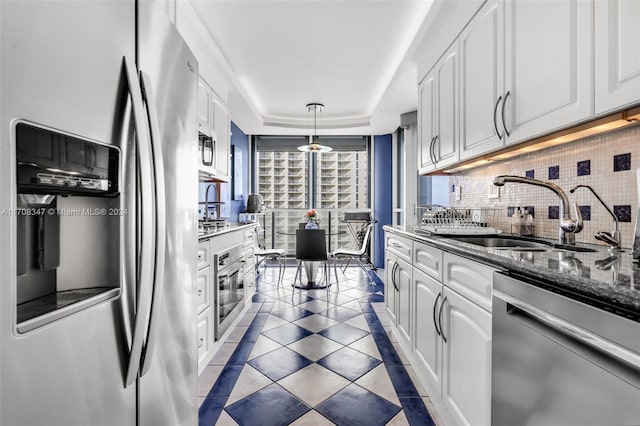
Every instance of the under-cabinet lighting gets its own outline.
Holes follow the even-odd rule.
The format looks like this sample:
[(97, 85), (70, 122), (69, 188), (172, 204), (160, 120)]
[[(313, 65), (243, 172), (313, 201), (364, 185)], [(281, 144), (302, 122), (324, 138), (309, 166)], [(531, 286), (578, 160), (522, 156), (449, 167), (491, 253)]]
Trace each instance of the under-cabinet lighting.
[(584, 138), (617, 130), (622, 128), (640, 124), (640, 106), (635, 108), (614, 114), (541, 137), (510, 147), (506, 147), (496, 152), (472, 159), (443, 170), (440, 172), (450, 173), (454, 173), (467, 170), (495, 162), (505, 160), (525, 154), (534, 152), (551, 147), (575, 141)]

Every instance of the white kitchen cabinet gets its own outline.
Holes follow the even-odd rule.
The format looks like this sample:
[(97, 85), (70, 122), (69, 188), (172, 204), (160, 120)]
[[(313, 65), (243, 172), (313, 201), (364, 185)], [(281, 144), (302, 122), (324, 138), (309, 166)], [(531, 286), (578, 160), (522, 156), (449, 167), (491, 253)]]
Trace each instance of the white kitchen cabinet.
[(388, 250), (385, 251), (385, 283), (384, 294), (385, 306), (387, 313), (393, 324), (395, 324), (397, 315), (396, 314), (397, 310), (396, 303), (397, 285), (395, 279), (395, 270), (397, 263), (397, 256), (392, 253)]
[(245, 253), (245, 266), (244, 271), (245, 293), (245, 300), (250, 301), (255, 291), (256, 269), (255, 271), (256, 263), (255, 253), (256, 245), (256, 232), (254, 226), (250, 229), (248, 229), (243, 232), (243, 237)]
[(198, 345), (198, 368), (199, 374), (204, 369), (212, 355), (213, 335), (213, 315), (212, 298), (214, 293), (213, 284), (213, 268), (211, 258), (211, 240), (208, 239), (199, 241), (198, 248), (196, 294), (198, 316), (197, 321)]
[(500, 116), (504, 107), (503, 129), (507, 135), (506, 143), (512, 145), (592, 117), (594, 112), (593, 97), (593, 0), (525, 1), (510, 0), (505, 2), (505, 75), (504, 92), (500, 108)]
[(491, 302), (493, 275), (495, 268), (448, 252), (418, 240), (411, 240), (405, 236), (387, 229), (386, 241), (401, 247), (407, 246), (405, 240), (412, 241), (409, 263), (390, 250), (404, 251), (398, 248), (387, 248), (385, 302), (400, 343), (431, 399), (446, 423), (465, 425), (489, 425), (491, 412)]
[(458, 102), (458, 45), (456, 41), (447, 51), (421, 83), (419, 87), (419, 97), (420, 113), (418, 123), (418, 128), (420, 144), (420, 166), (419, 173), (421, 174), (456, 163), (459, 159), (458, 134), (458, 123), (459, 119)]
[[(231, 122), (229, 109), (220, 98), (202, 78), (200, 78), (198, 88), (198, 125), (201, 136), (199, 141), (200, 147), (200, 154), (199, 168), (202, 173), (220, 181), (230, 181), (230, 175), (230, 128)], [(207, 144), (204, 155), (202, 149), (203, 144)]]
[(413, 269), (414, 297), (412, 305), (415, 316), (415, 330), (412, 348), (417, 363), (414, 367), (416, 372), (421, 379), (429, 383), (431, 388), (440, 390), (442, 385), (442, 349), (443, 341), (440, 336), (440, 332), (436, 327), (438, 302), (441, 302), (443, 284), (418, 269)]
[(211, 352), (213, 344), (213, 311), (212, 307), (208, 307), (205, 311), (198, 316), (197, 329), (198, 364), (198, 375), (202, 372), (211, 358)]
[(410, 345), (412, 332), (412, 310), (411, 305), (413, 288), (412, 268), (410, 264), (388, 250), (386, 252), (386, 263), (385, 268), (386, 272), (385, 289), (385, 307), (390, 318), (401, 339), (403, 340), (407, 347)]
[(595, 1), (595, 114), (610, 112), (634, 104), (640, 103), (640, 3), (636, 0), (607, 0), (609, 1)]
[(442, 281), (444, 285), (455, 290), (476, 304), (491, 312), (492, 296), (492, 285), (493, 273), (498, 270), (492, 267), (446, 252), (443, 255), (443, 276)]
[(213, 91), (204, 80), (200, 77), (198, 81), (198, 124), (199, 132), (207, 136), (212, 136), (213, 122), (212, 124), (213, 112)]
[(212, 289), (211, 278), (211, 268), (208, 266), (198, 271), (197, 276), (197, 310), (199, 314), (203, 312), (206, 308), (210, 306), (211, 299), (210, 294)]
[(504, 26), (504, 2), (500, 0), (489, 0), (482, 8), (461, 34), (459, 38), (460, 58), (460, 159), (464, 160), (503, 147), (506, 136), (500, 127), (499, 109), (504, 93), (504, 40), (503, 36)]
[(444, 287), (442, 305), (442, 319), (441, 323), (443, 338), (442, 371), (442, 398), (446, 412), (454, 419), (455, 424), (481, 426), (491, 424), (491, 314), (449, 288)]
[(436, 124), (435, 120), (436, 112), (436, 99), (435, 72), (431, 72), (419, 85), (418, 92), (419, 101), (418, 120), (418, 139), (419, 143), (418, 158), (419, 163), (418, 165), (419, 173), (424, 174), (435, 169), (435, 160), (433, 150), (434, 139), (436, 134)]
[(215, 135), (214, 138), (214, 151), (215, 167), (216, 173), (219, 177), (229, 179), (230, 159), (230, 138), (231, 134), (230, 127), (230, 115), (228, 107), (216, 96), (214, 96), (213, 103), (213, 119)]
[(397, 265), (395, 274), (395, 278), (397, 286), (396, 299), (396, 307), (397, 329), (399, 333), (399, 338), (403, 339), (407, 346), (410, 346), (411, 338), (413, 333), (412, 326), (412, 310), (411, 303), (413, 296), (413, 277), (411, 265), (401, 259), (397, 259)]
[(392, 253), (396, 255), (407, 262), (411, 262), (412, 256), (412, 247), (413, 243), (411, 239), (405, 237), (394, 233), (388, 233), (387, 231), (385, 238), (385, 249)]

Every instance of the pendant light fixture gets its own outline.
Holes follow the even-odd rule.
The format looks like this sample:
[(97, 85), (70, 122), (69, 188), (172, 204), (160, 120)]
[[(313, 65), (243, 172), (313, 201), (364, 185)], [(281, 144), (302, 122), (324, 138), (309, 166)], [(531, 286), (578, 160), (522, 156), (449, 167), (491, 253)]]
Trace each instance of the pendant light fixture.
[(310, 139), (310, 143), (305, 145), (299, 146), (297, 149), (304, 152), (319, 153), (323, 153), (332, 151), (332, 147), (321, 145), (316, 142), (317, 138), (317, 112), (324, 110), (324, 105), (319, 103), (310, 103), (306, 105), (308, 112), (314, 111), (314, 132)]

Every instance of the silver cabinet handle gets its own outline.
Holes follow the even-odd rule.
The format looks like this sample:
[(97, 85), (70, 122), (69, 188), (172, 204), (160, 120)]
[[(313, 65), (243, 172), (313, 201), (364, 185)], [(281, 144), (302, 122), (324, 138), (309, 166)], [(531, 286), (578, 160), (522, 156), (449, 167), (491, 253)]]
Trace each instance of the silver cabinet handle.
[(502, 99), (502, 95), (500, 95), (496, 102), (494, 109), (493, 117), (494, 127), (496, 134), (499, 138), (501, 141), (503, 136), (503, 135), (500, 134), (497, 124), (497, 112), (499, 104)]
[(504, 97), (504, 101), (503, 101), (501, 113), (502, 123), (504, 129), (507, 137), (509, 137), (510, 133), (506, 126), (505, 113), (506, 101), (510, 94), (510, 91), (507, 91)]
[(499, 298), (507, 303), (507, 313), (525, 322), (536, 329), (539, 329), (541, 324), (550, 328), (557, 332), (583, 344), (601, 354), (617, 361), (637, 371), (640, 371), (640, 355), (633, 353), (625, 348), (610, 342), (591, 332), (541, 310), (522, 301), (511, 297), (499, 291), (494, 290), (494, 296)]
[(197, 294), (198, 296), (202, 296), (203, 294), (203, 293), (202, 289), (199, 289)]
[(146, 102), (148, 118), (150, 126), (154, 173), (155, 195), (154, 205), (155, 221), (155, 230), (154, 234), (156, 242), (155, 253), (154, 275), (152, 297), (146, 343), (142, 356), (141, 377), (149, 370), (153, 356), (158, 328), (158, 320), (160, 316), (160, 305), (163, 292), (166, 242), (166, 221), (164, 164), (158, 116), (150, 82), (148, 75), (140, 71), (143, 92)]
[[(139, 222), (139, 260), (137, 274), (137, 291), (138, 295), (132, 337), (125, 376), (125, 388), (136, 381), (138, 374), (143, 348), (146, 327), (148, 319), (153, 283), (153, 258), (155, 233), (153, 208), (155, 193), (152, 180), (153, 172), (151, 145), (147, 126), (143, 124), (146, 119), (144, 112), (141, 89), (134, 63), (130, 58), (124, 57), (124, 65), (129, 93), (131, 98), (133, 118), (136, 135), (136, 144), (138, 152), (137, 160), (139, 172), (140, 186), (138, 195), (140, 199), (141, 220)], [(126, 286), (132, 284), (125, 281)]]
[(399, 266), (397, 259), (392, 269), (392, 282), (396, 291), (400, 291), (399, 290), (398, 286), (396, 282), (395, 274)]
[(430, 141), (429, 150), (431, 162), (435, 165), (435, 161), (433, 153), (434, 136), (432, 138)]
[(442, 337), (445, 343), (447, 342), (447, 339), (444, 333), (444, 329), (442, 325), (442, 319), (443, 309), (445, 304), (447, 300), (447, 297), (445, 296), (441, 304), (438, 316), (438, 322), (439, 324)]
[(397, 243), (390, 242), (392, 243), (389, 243), (390, 246), (396, 248), (402, 248), (403, 246), (401, 244)]
[(437, 145), (438, 135), (435, 135), (433, 141), (433, 147), (432, 149), (433, 151), (434, 165), (437, 165), (438, 161), (438, 156), (436, 151)]
[(204, 344), (204, 339), (202, 338), (200, 338), (198, 344), (198, 348), (202, 347)]
[(438, 327), (438, 325), (436, 321), (436, 313), (438, 301), (442, 294), (442, 292), (439, 292), (434, 302), (432, 316), (433, 316), (433, 320), (434, 326), (438, 336), (441, 336), (441, 333)]

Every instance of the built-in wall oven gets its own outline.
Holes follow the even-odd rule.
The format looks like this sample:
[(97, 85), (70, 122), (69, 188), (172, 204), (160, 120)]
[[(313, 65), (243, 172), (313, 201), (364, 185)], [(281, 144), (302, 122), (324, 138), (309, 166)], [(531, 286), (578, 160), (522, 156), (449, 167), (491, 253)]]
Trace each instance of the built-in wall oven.
[(535, 425), (640, 425), (640, 323), (529, 283), (522, 278), (495, 272), (494, 277), (492, 342), (492, 426)]
[(215, 312), (216, 322), (214, 330), (216, 340), (220, 338), (229, 327), (232, 322), (240, 313), (244, 306), (245, 291), (244, 278), (244, 269), (245, 259), (243, 246), (240, 244), (214, 255), (216, 284), (215, 287), (216, 292), (215, 296)]

